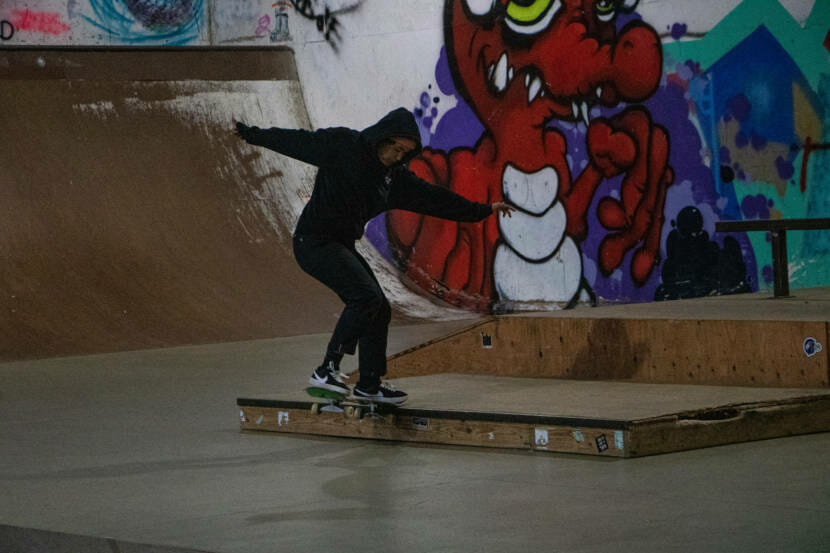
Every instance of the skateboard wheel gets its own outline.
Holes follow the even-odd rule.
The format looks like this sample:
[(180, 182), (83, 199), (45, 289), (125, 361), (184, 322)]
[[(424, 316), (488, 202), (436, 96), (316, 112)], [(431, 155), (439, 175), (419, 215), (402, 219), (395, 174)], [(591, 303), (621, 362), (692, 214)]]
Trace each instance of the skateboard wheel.
[(348, 418), (354, 418), (355, 407), (351, 406), (347, 406), (345, 409), (345, 416)]
[(319, 404), (317, 403), (313, 403), (311, 407), (311, 413), (315, 415), (319, 414)]
[(360, 407), (356, 407), (354, 408), (353, 409), (352, 418), (356, 419), (360, 419), (361, 417), (361, 413), (362, 409)]

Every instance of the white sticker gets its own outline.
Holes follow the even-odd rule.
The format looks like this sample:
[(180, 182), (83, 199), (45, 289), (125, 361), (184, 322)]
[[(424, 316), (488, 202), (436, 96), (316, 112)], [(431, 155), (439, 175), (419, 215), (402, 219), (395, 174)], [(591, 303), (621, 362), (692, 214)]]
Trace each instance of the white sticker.
[(807, 357), (812, 357), (820, 353), (823, 349), (822, 344), (812, 337), (809, 337), (804, 340), (803, 345), (803, 351)]
[(624, 448), (624, 436), (622, 431), (615, 431), (614, 435), (615, 437), (615, 448), (619, 450), (623, 450)]
[(248, 421), (243, 410), (240, 410), (240, 419), (242, 423), (248, 422)]
[(574, 438), (577, 442), (584, 442), (585, 438), (582, 432), (578, 430), (573, 430), (572, 434)]
[(490, 432), (489, 435), (489, 440), (494, 440), (495, 438), (494, 432)]
[(261, 424), (264, 419), (264, 417), (265, 416), (261, 415), (256, 419), (256, 424), (259, 425)]
[(549, 438), (548, 431), (543, 429), (535, 429), (535, 442), (538, 448), (543, 448), (549, 444)]
[(287, 424), (291, 421), (289, 421), (289, 415), (291, 415), (287, 412), (280, 411), (279, 413), (278, 411), (278, 425), (282, 427), (283, 423)]
[(491, 349), (493, 348), (493, 344), (492, 335), (489, 335), (482, 332), (481, 334), (482, 346), (485, 349)]
[(429, 430), (429, 418), (423, 417), (412, 417), (412, 428), (416, 430)]

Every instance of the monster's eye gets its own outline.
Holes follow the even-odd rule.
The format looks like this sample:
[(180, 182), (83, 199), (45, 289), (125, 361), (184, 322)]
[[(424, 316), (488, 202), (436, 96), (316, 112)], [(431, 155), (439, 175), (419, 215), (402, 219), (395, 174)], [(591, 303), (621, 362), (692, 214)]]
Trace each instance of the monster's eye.
[(562, 5), (561, 0), (510, 0), (507, 6), (505, 22), (513, 31), (524, 34), (535, 34), (547, 28), (555, 15), (560, 10)]
[(599, 0), (595, 5), (595, 9), (599, 20), (605, 22), (611, 21), (616, 14), (616, 4), (615, 0)]
[(495, 0), (465, 0), (468, 8), (471, 13), (476, 16), (482, 16), (487, 14), (492, 10), (494, 6)]

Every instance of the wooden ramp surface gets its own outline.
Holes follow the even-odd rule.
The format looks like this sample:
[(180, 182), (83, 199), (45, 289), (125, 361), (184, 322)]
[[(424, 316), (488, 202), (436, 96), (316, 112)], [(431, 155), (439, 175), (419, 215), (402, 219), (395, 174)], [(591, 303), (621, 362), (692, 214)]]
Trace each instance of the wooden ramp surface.
[(795, 291), (793, 297), (774, 299), (763, 293), (523, 314), (493, 317), (464, 329), (398, 353), (389, 358), (389, 378), (401, 378), (451, 372), (498, 376), (592, 380), (624, 380), (634, 382), (735, 386), (827, 388), (830, 367), (830, 287)]
[(595, 382), (447, 374), (400, 379), (394, 383), (411, 394), (406, 406), (382, 417), (352, 418), (340, 413), (312, 413), (313, 400), (302, 391), (276, 396), (272, 399), (239, 398), (241, 429), (320, 435), (589, 454), (617, 457), (633, 457), (830, 430), (830, 392), (825, 389), (697, 386), (612, 382)]

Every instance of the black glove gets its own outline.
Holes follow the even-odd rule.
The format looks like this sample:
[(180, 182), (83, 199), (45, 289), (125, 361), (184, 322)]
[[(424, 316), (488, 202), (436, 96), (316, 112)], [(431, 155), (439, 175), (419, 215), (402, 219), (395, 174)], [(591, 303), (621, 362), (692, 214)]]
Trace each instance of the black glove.
[(236, 122), (236, 134), (245, 141), (250, 143), (254, 132), (259, 128), (245, 125), (245, 124), (240, 122)]

